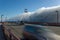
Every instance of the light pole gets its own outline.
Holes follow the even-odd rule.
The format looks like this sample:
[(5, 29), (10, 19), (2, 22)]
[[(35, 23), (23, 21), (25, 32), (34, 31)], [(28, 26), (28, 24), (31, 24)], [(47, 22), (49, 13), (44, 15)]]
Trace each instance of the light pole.
[(7, 15), (5, 18), (5, 23), (7, 20)]
[(2, 22), (3, 18), (2, 20), (3, 15), (1, 15), (1, 24)]
[(57, 23), (58, 25), (59, 19), (58, 16), (59, 18), (58, 14), (59, 16), (58, 11), (56, 11), (57, 15)]
[(24, 12), (27, 13), (28, 11), (28, 9), (25, 9)]

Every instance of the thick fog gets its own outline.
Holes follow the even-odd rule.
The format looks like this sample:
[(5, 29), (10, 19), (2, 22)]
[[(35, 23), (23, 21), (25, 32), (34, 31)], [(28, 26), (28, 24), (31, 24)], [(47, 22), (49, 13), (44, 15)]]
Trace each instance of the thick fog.
[[(52, 7), (44, 7), (40, 8), (33, 12), (29, 12), (25, 13), (22, 14), (17, 16), (10, 19), (9, 20), (9, 21), (13, 20), (11, 21), (25, 21), (38, 22), (49, 22), (53, 23), (51, 22), (56, 23), (57, 21), (57, 16), (58, 18), (58, 22), (60, 22), (60, 6), (54, 6)], [(57, 15), (58, 13), (58, 17)]]

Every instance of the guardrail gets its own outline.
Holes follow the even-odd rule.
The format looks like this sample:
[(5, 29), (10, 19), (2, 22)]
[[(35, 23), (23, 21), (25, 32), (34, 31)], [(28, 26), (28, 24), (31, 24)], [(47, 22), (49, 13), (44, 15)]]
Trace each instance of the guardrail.
[(21, 40), (21, 38), (16, 36), (12, 31), (10, 28), (5, 28), (7, 27), (3, 26), (3, 30), (5, 35), (7, 39), (8, 40)]

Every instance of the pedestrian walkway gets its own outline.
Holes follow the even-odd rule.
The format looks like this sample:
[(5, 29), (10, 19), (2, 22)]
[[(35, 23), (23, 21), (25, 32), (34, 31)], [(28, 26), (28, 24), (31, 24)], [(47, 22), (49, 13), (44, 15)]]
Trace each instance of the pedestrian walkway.
[(5, 40), (4, 34), (3, 33), (3, 29), (2, 31), (3, 28), (0, 24), (0, 40)]

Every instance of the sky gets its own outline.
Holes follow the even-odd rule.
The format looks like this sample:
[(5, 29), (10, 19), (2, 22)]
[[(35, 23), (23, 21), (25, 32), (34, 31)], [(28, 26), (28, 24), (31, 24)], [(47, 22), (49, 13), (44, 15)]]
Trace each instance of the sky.
[(0, 15), (5, 15), (2, 17), (6, 17), (7, 15), (7, 18), (10, 18), (20, 14), (24, 13), (24, 9), (28, 9), (29, 13), (30, 12), (34, 11), (42, 7), (47, 7), (60, 5), (60, 0), (0, 0)]

